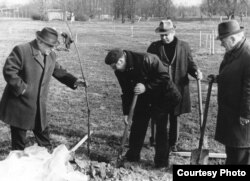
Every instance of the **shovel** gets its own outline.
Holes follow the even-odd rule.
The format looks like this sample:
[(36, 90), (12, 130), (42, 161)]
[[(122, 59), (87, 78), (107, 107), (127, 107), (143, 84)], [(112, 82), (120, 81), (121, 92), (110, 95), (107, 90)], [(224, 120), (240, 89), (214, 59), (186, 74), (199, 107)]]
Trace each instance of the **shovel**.
[(132, 103), (130, 108), (128, 117), (127, 122), (127, 124), (125, 124), (125, 128), (123, 133), (122, 142), (121, 140), (121, 145), (118, 151), (117, 162), (119, 162), (122, 158), (121, 159), (125, 143), (127, 139), (128, 134), (129, 126), (132, 121), (132, 120), (134, 113), (135, 106), (137, 101), (138, 95), (135, 94), (133, 97)]
[[(74, 147), (70, 149), (70, 152), (75, 152), (86, 140), (90, 137), (87, 135), (85, 135)], [(90, 135), (89, 133), (90, 136), (93, 132), (94, 131), (90, 131)]]
[[(199, 143), (199, 145), (198, 149), (192, 151), (191, 154), (191, 165), (207, 165), (208, 163), (209, 154), (209, 150), (207, 149), (202, 149), (204, 138), (205, 131), (207, 119), (209, 105), (211, 93), (212, 87), (213, 81), (209, 82), (207, 96), (205, 106), (203, 122), (200, 118), (200, 124), (201, 124), (200, 128), (201, 132)], [(198, 79), (198, 84), (199, 96), (201, 95), (200, 86), (200, 82)], [(199, 100), (199, 104), (201, 105), (201, 103)]]

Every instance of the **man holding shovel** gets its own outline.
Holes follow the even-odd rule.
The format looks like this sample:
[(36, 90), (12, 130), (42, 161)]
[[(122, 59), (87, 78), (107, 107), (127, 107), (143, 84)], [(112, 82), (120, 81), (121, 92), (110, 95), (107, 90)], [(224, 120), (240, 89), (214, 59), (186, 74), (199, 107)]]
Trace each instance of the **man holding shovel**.
[(168, 117), (165, 119), (169, 119), (170, 124), (169, 133), (169, 137), (170, 151), (177, 151), (176, 144), (178, 140), (179, 134), (179, 122), (177, 117), (182, 114), (191, 112), (191, 105), (189, 89), (189, 81), (188, 74), (195, 78), (201, 80), (202, 78), (202, 74), (199, 70), (192, 57), (190, 48), (187, 42), (178, 39), (175, 35), (175, 26), (169, 18), (168, 20), (162, 20), (159, 25), (155, 30), (156, 33), (160, 35), (160, 40), (152, 43), (148, 48), (147, 52), (157, 55), (162, 62), (166, 70), (169, 74), (171, 79), (175, 84), (182, 96), (181, 102), (176, 106), (171, 108), (168, 112)]
[(168, 137), (166, 127), (167, 121), (163, 119), (165, 112), (165, 106), (178, 103), (181, 97), (178, 91), (170, 80), (169, 75), (161, 62), (157, 56), (145, 53), (141, 53), (124, 50), (117, 48), (110, 51), (105, 58), (105, 63), (111, 66), (114, 71), (122, 90), (122, 101), (125, 124), (128, 124), (127, 117), (132, 100), (134, 95), (139, 95), (135, 107), (129, 140), (129, 149), (125, 156), (126, 160), (132, 162), (136, 162), (140, 160), (140, 154), (143, 144), (151, 114), (149, 113), (152, 111), (156, 121), (156, 129), (155, 166), (158, 167), (168, 167), (168, 144), (167, 139)]
[(212, 75), (208, 76), (209, 81), (214, 81), (218, 83), (218, 106), (217, 123), (215, 137), (216, 140), (225, 145), (225, 150), (227, 155), (226, 164), (239, 165), (237, 164), (250, 165), (250, 92), (250, 44), (247, 42), (243, 32), (244, 28), (240, 26), (236, 20), (224, 21), (218, 25), (218, 35), (217, 39), (221, 41), (221, 45), (225, 48), (226, 52), (223, 60), (220, 65), (218, 76)]

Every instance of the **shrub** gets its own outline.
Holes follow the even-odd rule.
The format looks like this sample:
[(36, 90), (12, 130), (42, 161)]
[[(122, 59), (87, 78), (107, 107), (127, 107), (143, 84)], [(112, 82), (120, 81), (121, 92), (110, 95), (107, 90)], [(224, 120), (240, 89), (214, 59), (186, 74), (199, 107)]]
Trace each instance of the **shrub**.
[(38, 14), (32, 14), (31, 17), (32, 20), (42, 20), (42, 17)]
[(76, 14), (75, 20), (78, 21), (88, 21), (89, 20), (89, 16), (85, 15), (78, 14), (77, 16)]

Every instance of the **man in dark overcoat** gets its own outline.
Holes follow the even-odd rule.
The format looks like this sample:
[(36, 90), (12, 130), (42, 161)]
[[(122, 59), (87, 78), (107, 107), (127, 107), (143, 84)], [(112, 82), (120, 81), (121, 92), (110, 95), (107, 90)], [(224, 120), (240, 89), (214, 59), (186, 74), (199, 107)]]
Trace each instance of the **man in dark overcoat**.
[[(105, 63), (111, 66), (114, 71), (122, 90), (122, 103), (125, 123), (127, 122), (127, 118), (134, 93), (138, 95), (138, 99), (135, 107), (132, 125), (131, 126), (131, 130), (129, 138), (129, 149), (125, 156), (128, 161), (134, 162), (140, 160), (140, 153), (142, 148), (151, 114), (151, 109), (154, 113), (156, 122), (156, 129), (155, 164), (156, 167), (168, 167), (169, 162), (168, 159), (169, 151), (168, 153), (167, 130), (167, 122), (164, 118), (163, 120), (165, 107), (164, 103), (168, 101), (168, 104), (178, 104), (180, 99), (180, 94), (173, 84), (170, 80), (169, 75), (161, 62), (157, 56), (151, 54), (134, 52), (117, 48), (110, 51), (105, 58)], [(166, 96), (167, 100), (163, 101)]]
[(169, 142), (171, 150), (176, 150), (176, 144), (178, 140), (179, 134), (179, 122), (177, 117), (182, 114), (191, 112), (191, 105), (189, 87), (189, 80), (188, 75), (190, 75), (197, 79), (202, 79), (202, 74), (199, 70), (192, 57), (190, 48), (187, 42), (178, 39), (175, 35), (175, 26), (170, 19), (166, 20), (162, 20), (159, 25), (155, 30), (156, 33), (159, 34), (161, 39), (150, 44), (147, 50), (147, 52), (157, 55), (160, 59), (168, 72), (170, 76), (170, 78), (175, 84), (182, 95), (182, 99), (180, 103), (175, 107), (170, 110), (168, 115), (170, 123), (169, 134)]
[(32, 130), (39, 146), (51, 147), (49, 136), (48, 123), (46, 116), (46, 103), (50, 81), (52, 76), (54, 77), (62, 83), (73, 89), (77, 88), (79, 84), (86, 86), (83, 81), (78, 79), (66, 71), (56, 60), (56, 55), (53, 50), (54, 47), (58, 45), (58, 35), (57, 31), (48, 27), (46, 27), (41, 30), (36, 32), (36, 39), (28, 43), (15, 46), (5, 62), (3, 69), (3, 76), (7, 83), (2, 96), (0, 104), (0, 119), (4, 122), (10, 125), (12, 145), (12, 150), (23, 150), (25, 147), (27, 130)]
[(226, 52), (223, 60), (220, 65), (218, 76), (213, 75), (209, 75), (209, 80), (214, 81), (218, 83), (218, 111), (215, 138), (216, 140), (225, 145), (226, 154), (227, 154), (226, 164), (232, 164), (236, 165), (239, 164), (250, 165), (250, 100), (250, 45), (246, 40), (243, 29), (236, 20), (224, 21), (218, 25), (218, 35), (217, 39), (221, 41), (221, 45), (225, 48)]

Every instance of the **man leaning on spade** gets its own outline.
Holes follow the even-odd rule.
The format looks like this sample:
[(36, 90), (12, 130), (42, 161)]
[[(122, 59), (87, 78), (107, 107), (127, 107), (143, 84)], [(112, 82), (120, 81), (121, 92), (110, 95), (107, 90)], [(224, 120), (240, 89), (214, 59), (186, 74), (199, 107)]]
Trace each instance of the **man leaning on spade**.
[[(163, 64), (165, 69), (169, 74), (170, 78), (174, 83), (182, 95), (182, 99), (180, 103), (176, 106), (169, 109), (165, 119), (169, 120), (170, 125), (169, 132), (169, 137), (170, 151), (174, 151), (178, 149), (176, 147), (179, 135), (179, 122), (178, 117), (182, 114), (191, 112), (191, 104), (189, 86), (189, 80), (188, 76), (190, 75), (196, 79), (202, 79), (202, 74), (198, 67), (193, 60), (190, 48), (187, 42), (181, 40), (175, 36), (175, 26), (169, 18), (168, 20), (161, 20), (159, 26), (155, 30), (156, 33), (160, 35), (160, 40), (154, 42), (148, 47), (147, 52), (157, 55)], [(151, 121), (155, 122), (153, 119)]]
[(218, 84), (218, 105), (217, 122), (215, 136), (215, 140), (216, 140), (225, 145), (225, 150), (227, 155), (226, 162), (227, 165), (250, 165), (250, 44), (246, 39), (244, 33), (244, 28), (240, 26), (236, 20), (224, 21), (218, 25), (218, 35), (217, 39), (225, 49), (225, 54), (223, 60), (220, 65), (218, 75), (209, 75), (207, 80), (219, 83)]
[(138, 95), (137, 104), (136, 102), (129, 138), (129, 149), (125, 155), (125, 160), (132, 162), (138, 162), (141, 158), (140, 154), (144, 141), (148, 126), (149, 120), (151, 116), (151, 111), (156, 123), (156, 141), (154, 163), (157, 168), (165, 167), (169, 167), (169, 157), (167, 136), (167, 120), (165, 118), (166, 109), (179, 103), (181, 96), (177, 89), (170, 79), (167, 71), (157, 56), (152, 54), (135, 52), (118, 48), (110, 50), (105, 59), (105, 63), (113, 69), (121, 87), (122, 93), (122, 104), (125, 124), (126, 124), (130, 106), (134, 95)]
[(75, 90), (79, 86), (86, 86), (86, 83), (82, 80), (77, 78), (65, 70), (56, 60), (56, 55), (53, 49), (59, 44), (58, 39), (58, 34), (56, 30), (50, 27), (46, 27), (39, 31), (36, 32), (36, 38), (30, 42), (15, 46), (7, 58), (3, 68), (3, 75), (6, 82), (6, 86), (3, 93), (0, 104), (0, 119), (4, 122), (10, 125), (12, 150), (23, 150), (25, 147), (27, 130), (32, 130), (35, 136), (36, 141), (39, 146), (43, 146), (51, 149), (51, 145), (49, 135), (49, 127), (46, 115), (46, 102), (48, 94), (50, 80), (52, 76), (62, 83)]

